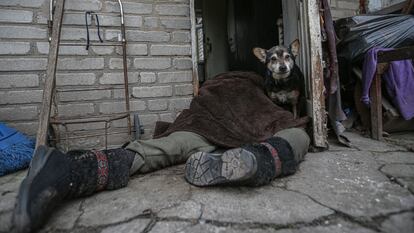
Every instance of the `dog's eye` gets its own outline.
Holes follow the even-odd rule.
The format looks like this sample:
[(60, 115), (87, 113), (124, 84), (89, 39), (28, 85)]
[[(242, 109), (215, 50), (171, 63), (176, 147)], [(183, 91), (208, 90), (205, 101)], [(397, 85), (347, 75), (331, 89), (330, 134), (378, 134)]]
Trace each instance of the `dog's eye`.
[(291, 56), (290, 55), (286, 55), (285, 58), (286, 59), (290, 59)]
[(271, 57), (271, 60), (274, 61), (276, 60), (276, 57)]

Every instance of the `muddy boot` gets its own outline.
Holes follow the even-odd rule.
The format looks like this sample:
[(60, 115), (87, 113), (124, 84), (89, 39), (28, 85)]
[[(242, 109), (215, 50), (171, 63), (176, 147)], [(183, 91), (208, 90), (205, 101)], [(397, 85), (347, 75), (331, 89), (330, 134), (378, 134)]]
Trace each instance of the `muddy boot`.
[(55, 207), (63, 201), (61, 200), (90, 195), (97, 191), (104, 190), (117, 189), (127, 185), (129, 177), (129, 172), (135, 153), (124, 149), (117, 149), (102, 151), (89, 151), (82, 153), (65, 154), (54, 148), (50, 148), (45, 146), (40, 146), (36, 150), (30, 165), (27, 175), (21, 183), (13, 216), (13, 226), (15, 231), (20, 232), (31, 232), (41, 227), (45, 222)]
[[(289, 175), (295, 172), (300, 161), (298, 158), (303, 158), (309, 145), (309, 140), (306, 140), (302, 143), (295, 143), (295, 147), (302, 147), (294, 150), (288, 141), (281, 137), (272, 137), (261, 143), (256, 143), (247, 145), (226, 151), (222, 154), (218, 154), (202, 152), (198, 152), (190, 156), (186, 163), (185, 172), (185, 179), (191, 184), (198, 186), (207, 186), (225, 184), (233, 185), (260, 186), (270, 183), (275, 177)], [(291, 131), (299, 138), (308, 138), (305, 132), (301, 131)], [(299, 150), (303, 155), (295, 155)]]

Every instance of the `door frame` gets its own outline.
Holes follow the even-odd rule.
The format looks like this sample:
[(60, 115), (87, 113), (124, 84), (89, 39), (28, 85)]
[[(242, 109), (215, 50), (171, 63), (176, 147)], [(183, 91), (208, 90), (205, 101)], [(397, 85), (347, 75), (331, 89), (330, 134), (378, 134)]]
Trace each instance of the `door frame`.
[[(327, 135), (327, 122), (325, 106), (325, 100), (323, 92), (324, 88), (323, 75), (321, 33), (319, 7), (317, 0), (306, 0), (308, 1), (295, 0), (298, 18), (298, 36), (302, 43), (301, 65), (307, 74), (306, 80), (308, 92), (308, 99), (307, 103), (308, 115), (311, 119), (312, 123), (312, 138), (313, 146), (320, 148), (328, 148)], [(198, 64), (196, 26), (195, 0), (190, 0), (191, 41), (192, 54), (192, 65), (193, 95), (198, 97), (199, 89)], [(282, 0), (282, 5), (286, 6), (292, 0)]]

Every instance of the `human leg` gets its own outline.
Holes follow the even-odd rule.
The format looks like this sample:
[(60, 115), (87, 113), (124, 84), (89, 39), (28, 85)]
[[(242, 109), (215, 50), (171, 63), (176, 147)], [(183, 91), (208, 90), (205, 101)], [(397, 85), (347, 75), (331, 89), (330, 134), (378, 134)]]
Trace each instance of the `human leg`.
[(171, 133), (169, 136), (157, 139), (144, 140), (140, 140), (132, 142), (126, 146), (126, 149), (136, 152), (133, 164), (130, 173), (133, 174), (137, 172), (142, 173), (146, 173), (164, 168), (170, 166), (183, 163), (187, 160), (190, 155), (198, 151), (207, 152), (213, 152), (217, 147), (209, 142), (203, 137), (195, 133), (182, 131)]
[(43, 146), (36, 149), (27, 175), (21, 184), (13, 216), (13, 224), (17, 232), (31, 232), (41, 227), (56, 206), (64, 200), (89, 195), (102, 190), (110, 190), (125, 187), (132, 172), (148, 172), (185, 161), (189, 155), (198, 150), (210, 152), (216, 148), (197, 133), (177, 132), (167, 137), (156, 139), (136, 141), (129, 144), (125, 149), (121, 148), (101, 151), (82, 151), (63, 153), (56, 149)]
[(277, 134), (261, 143), (255, 143), (229, 150), (221, 154), (198, 152), (190, 156), (186, 164), (185, 173), (185, 177), (188, 182), (197, 186), (205, 186), (221, 184), (232, 184), (254, 186), (258, 186), (268, 184), (274, 177), (289, 175), (296, 172), (297, 166), (307, 152), (310, 143), (310, 139), (304, 130), (294, 128), (281, 131)]
[(88, 195), (101, 190), (109, 190), (121, 188), (127, 185), (129, 177), (129, 170), (134, 157), (134, 153), (123, 149), (116, 149), (100, 151), (88, 151), (84, 153), (69, 154), (65, 154), (54, 148), (50, 148), (45, 146), (41, 146), (36, 149), (27, 175), (21, 183), (13, 216), (13, 226), (17, 232), (31, 232), (41, 227), (56, 206), (64, 200)]

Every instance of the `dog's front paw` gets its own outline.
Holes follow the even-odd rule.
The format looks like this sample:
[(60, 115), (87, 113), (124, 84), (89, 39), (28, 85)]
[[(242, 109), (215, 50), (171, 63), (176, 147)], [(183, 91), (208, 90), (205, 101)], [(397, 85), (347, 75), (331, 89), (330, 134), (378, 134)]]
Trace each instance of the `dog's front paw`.
[(274, 97), (277, 102), (281, 104), (283, 104), (287, 103), (288, 99), (288, 95), (287, 95), (286, 91), (282, 91), (278, 92), (273, 94), (275, 94)]

